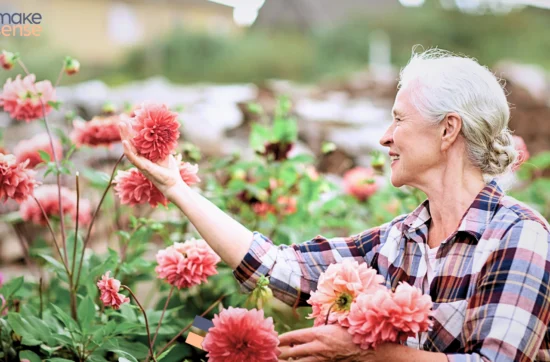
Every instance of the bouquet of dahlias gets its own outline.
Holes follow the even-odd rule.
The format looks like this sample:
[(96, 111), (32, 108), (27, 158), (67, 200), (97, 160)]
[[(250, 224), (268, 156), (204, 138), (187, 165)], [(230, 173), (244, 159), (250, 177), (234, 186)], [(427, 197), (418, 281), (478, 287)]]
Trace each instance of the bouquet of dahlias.
[(384, 342), (401, 342), (418, 333), (427, 331), (432, 324), (431, 317), (432, 302), (430, 295), (423, 295), (419, 289), (406, 283), (400, 283), (394, 292), (383, 286), (384, 278), (365, 263), (361, 264), (353, 260), (345, 260), (341, 263), (330, 265), (324, 273), (320, 276), (317, 290), (312, 293), (308, 303), (312, 305), (313, 311), (308, 318), (315, 318), (314, 326), (331, 323), (336, 323), (346, 328), (353, 337), (353, 341), (364, 349), (373, 348)]

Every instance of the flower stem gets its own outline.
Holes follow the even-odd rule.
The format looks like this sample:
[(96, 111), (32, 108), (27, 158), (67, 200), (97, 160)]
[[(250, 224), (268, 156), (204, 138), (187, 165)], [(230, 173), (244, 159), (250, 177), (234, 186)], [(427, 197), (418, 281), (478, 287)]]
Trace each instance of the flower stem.
[[(184, 333), (189, 329), (191, 328), (193, 322), (192, 322), (185, 327), (171, 340), (159, 351), (159, 355), (161, 354), (169, 347)], [(201, 317), (203, 317), (207, 314), (218, 304), (228, 295), (223, 295), (214, 302), (206, 311), (201, 314)]]
[(73, 245), (72, 266), (70, 278), (70, 299), (71, 313), (75, 313), (73, 317), (76, 321), (77, 317), (77, 290), (75, 287), (75, 282), (74, 277), (76, 261), (76, 254), (78, 243), (79, 212), (80, 189), (79, 188), (79, 173), (77, 170), (76, 175), (76, 201), (75, 232), (73, 240)]
[(88, 228), (86, 238), (84, 242), (79, 264), (77, 276), (75, 283), (75, 289), (77, 289), (79, 285), (80, 278), (84, 253), (87, 247), (91, 234), (91, 232), (94, 222), (102, 204), (112, 184), (116, 170), (119, 164), (125, 155), (123, 153), (117, 161), (114, 167), (108, 184), (104, 192), (96, 209), (95, 210)]
[(71, 275), (67, 265), (64, 260), (59, 246), (57, 240), (55, 236), (55, 233), (52, 227), (48, 217), (45, 211), (40, 203), (37, 198), (33, 196), (33, 198), (36, 202), (40, 209), (45, 219), (47, 225), (52, 235), (54, 244), (62, 262), (67, 273), (67, 275)]
[[(44, 122), (49, 139), (53, 157), (56, 165), (56, 175), (58, 190), (58, 198), (60, 217), (60, 223), (62, 239), (62, 245), (64, 253), (64, 257), (66, 269), (69, 281), (72, 277), (67, 266), (68, 262), (65, 228), (64, 221), (63, 206), (61, 194), (60, 167), (60, 164), (57, 155), (56, 149), (54, 146), (52, 134), (47, 120), (46, 113), (46, 108), (43, 100), (41, 94), (39, 98), (42, 110)], [(18, 62), (28, 76), (30, 74), (28, 70), (22, 61), (18, 58)], [(39, 92), (35, 88), (36, 93), (39, 94)]]
[[(172, 285), (168, 296), (166, 301), (160, 318), (158, 324), (153, 338), (152, 345), (154, 347), (163, 318), (166, 310), (168, 306), (169, 302), (171, 298), (175, 287)], [(150, 356), (148, 356), (146, 360), (146, 362), (148, 362)]]
[(155, 357), (154, 355), (153, 346), (151, 342), (151, 337), (148, 320), (146, 313), (140, 302), (129, 287), (125, 285), (121, 285), (121, 288), (126, 289), (130, 294), (133, 298), (136, 303), (141, 310), (143, 314), (145, 322), (148, 339), (149, 345), (149, 352), (154, 362), (157, 362)]
[(336, 303), (335, 301), (330, 307), (327, 314), (325, 322), (325, 325), (327, 325), (329, 320), (330, 314), (332, 309)]

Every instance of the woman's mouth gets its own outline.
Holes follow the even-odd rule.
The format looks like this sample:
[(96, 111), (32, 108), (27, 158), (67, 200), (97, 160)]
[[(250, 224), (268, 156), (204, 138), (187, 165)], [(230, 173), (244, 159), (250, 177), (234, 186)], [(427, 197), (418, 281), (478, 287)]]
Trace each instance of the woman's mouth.
[(391, 162), (392, 167), (394, 164), (395, 163), (400, 159), (400, 156), (390, 156)]

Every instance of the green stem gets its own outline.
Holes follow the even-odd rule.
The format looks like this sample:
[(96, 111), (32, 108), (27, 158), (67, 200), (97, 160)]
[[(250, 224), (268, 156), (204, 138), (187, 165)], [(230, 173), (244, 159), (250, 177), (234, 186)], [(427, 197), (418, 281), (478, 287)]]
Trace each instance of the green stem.
[(133, 298), (136, 303), (142, 312), (144, 317), (146, 328), (148, 338), (150, 355), (151, 355), (154, 362), (157, 362), (155, 357), (154, 355), (153, 346), (151, 342), (151, 337), (148, 320), (146, 312), (137, 298), (129, 287), (125, 285), (121, 285), (121, 288), (127, 290)]

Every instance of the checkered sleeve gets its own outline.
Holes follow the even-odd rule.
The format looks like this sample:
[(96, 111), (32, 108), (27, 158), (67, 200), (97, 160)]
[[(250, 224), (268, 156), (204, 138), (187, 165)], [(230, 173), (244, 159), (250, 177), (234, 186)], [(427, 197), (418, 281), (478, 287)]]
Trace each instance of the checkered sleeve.
[(483, 361), (499, 362), (510, 361), (533, 361), (537, 357), (550, 321), (550, 256), (549, 252), (550, 236), (548, 230), (543, 224), (533, 220), (520, 220), (511, 225), (500, 240), (499, 246), (489, 257), (480, 270), (477, 281), (475, 294), (469, 300), (462, 332), (465, 348), (462, 354), (447, 354), (449, 362)]
[(312, 291), (316, 290), (319, 276), (330, 264), (338, 262), (346, 258), (353, 258), (360, 262), (373, 259), (373, 255), (381, 241), (380, 237), (383, 226), (370, 229), (354, 236), (333, 238), (329, 239), (319, 235), (309, 241), (299, 244), (275, 246), (267, 237), (258, 232), (253, 232), (253, 239), (250, 249), (238, 267), (232, 273), (241, 285), (241, 289), (245, 292), (249, 292), (254, 289), (260, 276), (264, 275), (269, 277), (271, 288), (275, 297), (291, 306), (305, 306)]

